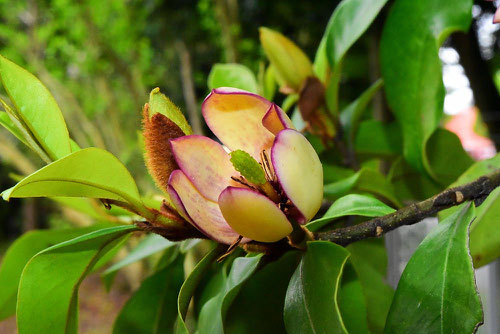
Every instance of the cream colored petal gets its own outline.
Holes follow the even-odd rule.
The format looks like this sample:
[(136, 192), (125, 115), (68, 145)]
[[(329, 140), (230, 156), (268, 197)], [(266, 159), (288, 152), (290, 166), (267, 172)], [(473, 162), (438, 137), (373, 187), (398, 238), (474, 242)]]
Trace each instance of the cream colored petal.
[(291, 201), (304, 217), (298, 218), (300, 223), (304, 223), (314, 217), (321, 205), (323, 194), (323, 171), (321, 163), (317, 154), (314, 149), (305, 137), (295, 130), (289, 129), (285, 129), (278, 133), (271, 151), (271, 158), (274, 169), (279, 182), (283, 190)]
[(241, 149), (251, 154), (254, 158), (259, 159), (260, 152), (264, 149), (271, 147), (274, 137), (275, 136), (262, 125), (262, 120), (272, 103), (262, 97), (242, 90), (231, 88), (219, 88), (213, 90), (205, 100), (202, 105), (202, 113), (208, 126), (212, 131), (221, 141), (225, 145), (231, 150)]
[(230, 157), (219, 143), (207, 137), (195, 135), (190, 135), (171, 140), (172, 151), (178, 165), (198, 190), (201, 193), (210, 200), (216, 202), (222, 190), (233, 183), (230, 176), (236, 176), (237, 174), (230, 161)]
[(262, 124), (271, 132), (276, 136), (281, 130), (290, 128), (291, 129), (295, 129), (292, 122), (288, 116), (280, 107), (273, 103), (265, 115), (262, 120)]
[(254, 240), (262, 242), (275, 242), (289, 235), (292, 231), (292, 226), (282, 211), (268, 198), (260, 193), (247, 188), (227, 187), (221, 194), (219, 198), (219, 205), (222, 213), (227, 222), (235, 231), (241, 235)]
[(221, 243), (230, 244), (234, 242), (239, 236), (226, 222), (217, 203), (206, 199), (195, 187), (181, 170), (176, 170), (170, 175), (169, 185), (170, 193), (174, 194), (173, 198), (177, 197), (178, 200), (172, 200), (180, 214), (182, 212), (188, 215), (190, 222), (199, 230), (210, 238)]

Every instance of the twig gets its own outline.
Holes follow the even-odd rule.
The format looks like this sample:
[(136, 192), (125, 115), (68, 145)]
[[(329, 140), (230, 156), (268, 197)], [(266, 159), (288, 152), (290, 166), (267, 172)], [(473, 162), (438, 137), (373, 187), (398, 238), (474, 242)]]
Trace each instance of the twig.
[(315, 240), (327, 240), (343, 246), (347, 245), (353, 242), (368, 238), (379, 237), (384, 234), (401, 226), (414, 224), (427, 217), (433, 216), (440, 211), (460, 204), (466, 201), (473, 200), (478, 205), (496, 188), (500, 185), (500, 168), (490, 174), (483, 176), (472, 182), (464, 185), (446, 190), (430, 198), (418, 203), (413, 204), (388, 215), (378, 217), (357, 225), (323, 232), (314, 233)]

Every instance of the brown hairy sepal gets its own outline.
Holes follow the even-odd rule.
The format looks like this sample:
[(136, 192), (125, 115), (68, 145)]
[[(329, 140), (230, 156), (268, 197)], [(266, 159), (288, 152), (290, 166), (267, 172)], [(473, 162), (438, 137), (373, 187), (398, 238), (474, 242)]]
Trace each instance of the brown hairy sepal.
[(180, 137), (185, 135), (178, 125), (159, 112), (149, 117), (149, 105), (146, 103), (143, 109), (143, 135), (145, 146), (145, 158), (147, 167), (149, 172), (152, 176), (159, 188), (166, 192), (170, 174), (178, 167), (173, 155), (169, 140)]

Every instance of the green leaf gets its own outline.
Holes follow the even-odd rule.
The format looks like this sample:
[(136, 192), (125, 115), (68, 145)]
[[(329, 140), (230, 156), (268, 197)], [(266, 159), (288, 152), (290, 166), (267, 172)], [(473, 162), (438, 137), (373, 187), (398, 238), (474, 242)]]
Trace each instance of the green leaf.
[(11, 133), (19, 140), (24, 144), (29, 147), (31, 147), (30, 146), (25, 139), (22, 133), (14, 124), (9, 115), (5, 112), (0, 112), (0, 125), (1, 125), (7, 130)]
[(400, 279), (387, 320), (385, 333), (473, 333), (483, 321), (483, 316), (480, 299), (475, 285), (474, 272), (468, 248), (468, 230), (475, 214), (474, 206), (469, 204), (436, 226), (418, 247), (408, 263)]
[[(22, 136), (22, 138), (18, 137), (19, 141), (20, 140), (37, 153), (44, 162), (49, 163), (51, 162), (51, 160), (46, 153), (33, 136), (31, 132), (24, 123), (20, 120), (18, 115), (4, 100), (0, 98), (0, 103), (4, 109), (6, 113), (10, 119), (10, 124), (5, 118), (5, 124), (14, 131), (15, 131)], [(2, 116), (3, 119), (6, 116)]]
[(367, 321), (367, 309), (362, 287), (362, 286), (351, 264), (347, 263), (344, 268), (340, 290), (339, 288), (338, 301), (339, 307), (342, 318), (348, 333), (369, 333)]
[(221, 87), (230, 87), (242, 89), (254, 93), (258, 93), (258, 85), (254, 73), (244, 65), (233, 63), (226, 64), (214, 64), (208, 76), (208, 87), (210, 90)]
[(330, 222), (339, 217), (353, 215), (369, 217), (374, 217), (386, 215), (395, 211), (395, 210), (375, 198), (363, 195), (351, 194), (340, 198), (333, 203), (324, 215), (323, 217), (312, 221), (305, 226), (312, 231), (316, 231)]
[(53, 160), (57, 160), (71, 153), (69, 134), (62, 114), (54, 98), (43, 84), (34, 76), (24, 69), (3, 57), (0, 55), (0, 78), (5, 89), (15, 107), (18, 117), (27, 127), (47, 154)]
[(336, 68), (349, 49), (368, 28), (387, 1), (388, 0), (373, 0), (369, 1), (359, 0), (343, 0), (336, 8), (332, 15), (325, 32), (326, 38), (326, 53), (329, 61), (332, 68)]
[(183, 131), (185, 135), (191, 135), (193, 132), (191, 127), (183, 114), (180, 110), (171, 100), (161, 93), (159, 88), (157, 87), (150, 92), (149, 105), (149, 116), (151, 117), (158, 113), (162, 114), (173, 122)]
[(127, 202), (139, 206), (141, 202), (137, 187), (132, 177), (123, 164), (109, 152), (96, 148), (88, 148), (73, 153), (48, 165), (25, 178), (14, 186), (2, 193), (3, 199), (30, 197), (77, 197), (104, 198)]
[(153, 334), (162, 333), (172, 333), (177, 315), (176, 308), (177, 295), (183, 281), (184, 276), (183, 267), (183, 258), (179, 257), (174, 262), (166, 266), (144, 280), (139, 288), (130, 298), (120, 312), (114, 323), (113, 333), (118, 334), (122, 334), (149, 333)]
[(107, 287), (109, 289), (117, 272), (124, 267), (130, 264), (144, 259), (167, 248), (174, 246), (176, 243), (170, 241), (156, 234), (151, 234), (146, 237), (125, 257), (111, 266), (105, 271), (103, 272), (101, 276)]
[(443, 85), (441, 63), (438, 54), (439, 47), (447, 36), (452, 32), (458, 30), (467, 31), (471, 20), (472, 0), (449, 1), (445, 0), (400, 0), (395, 2), (385, 23), (381, 41), (380, 50), (381, 71), (384, 80), (387, 100), (397, 120), (401, 123), (404, 137), (404, 155), (406, 159), (413, 167), (422, 172), (426, 171), (432, 175), (429, 162), (425, 154), (426, 142), (437, 127), (442, 117), (445, 90)]
[(346, 247), (351, 254), (350, 260), (359, 280), (365, 300), (367, 310), (368, 326), (371, 333), (382, 333), (384, 328), (386, 318), (389, 311), (392, 300), (395, 291), (386, 283), (385, 278), (387, 270), (387, 255), (383, 239), (372, 239), (370, 240), (365, 240), (354, 243)]
[(178, 312), (175, 333), (189, 334), (188, 330), (184, 321), (186, 316), (191, 299), (197, 287), (204, 275), (208, 270), (215, 259), (216, 259), (224, 252), (227, 247), (224, 245), (218, 245), (203, 258), (195, 267), (183, 283), (178, 296), (177, 305)]
[[(340, 118), (341, 124), (343, 125), (345, 133), (350, 145), (353, 145), (355, 136), (356, 136), (361, 120), (369, 104), (375, 95), (383, 85), (383, 79), (379, 79), (374, 83), (366, 90), (354, 101), (349, 104), (345, 109), (341, 111)], [(372, 140), (376, 137), (372, 135)]]
[(397, 208), (402, 206), (399, 200), (394, 194), (394, 190), (384, 175), (378, 171), (367, 167), (363, 167), (353, 175), (341, 180), (328, 184), (324, 186), (324, 194), (326, 198), (334, 200), (346, 194), (353, 189), (358, 192), (368, 192), (382, 197), (393, 203)]
[(322, 333), (347, 333), (340, 313), (337, 298), (343, 268), (349, 255), (346, 249), (333, 243), (322, 241), (308, 242), (308, 247), (289, 284), (285, 301), (284, 316), (286, 329), (289, 334)]
[(257, 269), (262, 257), (262, 253), (258, 255), (236, 258), (233, 263), (230, 271), (225, 281), (221, 291), (207, 302), (203, 306), (200, 312), (198, 322), (198, 330), (200, 333), (209, 334), (223, 333), (223, 323), (228, 310), (232, 302), (237, 295), (242, 285)]
[(356, 153), (386, 157), (389, 156), (394, 156), (402, 154), (402, 135), (400, 126), (397, 122), (385, 123), (374, 120), (368, 120), (361, 123), (354, 139), (354, 148)]
[[(237, 296), (228, 311), (224, 327), (225, 333), (238, 334), (271, 333), (275, 334), (286, 333), (283, 318), (283, 311), (287, 285), (299, 261), (299, 252), (287, 252), (279, 259), (264, 266), (245, 282)], [(247, 321), (250, 319), (258, 319), (258, 321)]]
[(28, 261), (37, 253), (51, 246), (98, 229), (99, 227), (94, 225), (93, 227), (71, 229), (55, 230), (39, 230), (27, 232), (17, 239), (8, 249), (3, 257), (0, 269), (0, 303), (0, 321), (14, 314), (16, 306), (18, 287), (22, 271)]
[[(487, 198), (476, 210), (477, 216), (470, 228), (470, 251), (476, 269), (500, 257), (500, 231), (498, 228), (498, 218), (500, 215), (500, 189), (495, 189)], [(493, 158), (477, 162), (472, 166), (454, 183), (449, 187), (454, 187), (468, 183), (484, 175), (499, 169), (500, 167), (500, 153)], [(439, 217), (443, 219), (460, 209), (459, 207), (454, 207), (440, 212)]]
[[(432, 173), (440, 184), (447, 186), (453, 182), (474, 163), (473, 159), (465, 151), (457, 135), (447, 130), (438, 128), (429, 139), (426, 146), (426, 152)], [(450, 161), (453, 161), (453, 168), (450, 168)]]
[(403, 201), (423, 200), (433, 196), (443, 190), (442, 186), (432, 179), (426, 174), (419, 172), (405, 161), (403, 157), (398, 157), (392, 165), (387, 177), (391, 184), (397, 197)]
[(261, 185), (266, 183), (266, 178), (262, 167), (251, 155), (246, 152), (242, 150), (235, 150), (230, 153), (230, 160), (236, 170), (246, 179), (250, 182), (254, 184)]
[(119, 226), (96, 231), (56, 245), (44, 250), (33, 257), (24, 268), (19, 286), (17, 309), (17, 322), (19, 333), (76, 333), (78, 325), (78, 287), (87, 274), (91, 271), (95, 264), (126, 235), (136, 230), (136, 226)]

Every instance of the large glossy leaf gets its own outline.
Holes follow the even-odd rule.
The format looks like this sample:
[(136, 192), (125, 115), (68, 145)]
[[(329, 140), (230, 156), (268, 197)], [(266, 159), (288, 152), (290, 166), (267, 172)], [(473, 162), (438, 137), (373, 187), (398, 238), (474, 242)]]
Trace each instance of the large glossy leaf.
[(24, 69), (3, 57), (0, 55), (0, 78), (5, 89), (15, 107), (17, 115), (27, 127), (51, 159), (56, 160), (65, 156), (71, 153), (69, 134), (62, 114), (54, 98), (43, 84), (34, 76)]
[(226, 247), (223, 245), (218, 245), (207, 254), (195, 267), (183, 283), (178, 296), (177, 304), (178, 312), (175, 333), (178, 334), (189, 334), (188, 330), (184, 321), (188, 310), (189, 304), (194, 293), (203, 276), (209, 269), (212, 264), (223, 252)]
[(333, 203), (324, 215), (324, 216), (318, 219), (314, 220), (307, 224), (307, 228), (312, 231), (316, 231), (333, 220), (339, 217), (351, 215), (364, 216), (369, 217), (382, 216), (396, 211), (379, 200), (370, 196), (354, 194), (350, 194), (340, 198)]
[(375, 18), (387, 1), (388, 0), (373, 0), (369, 1), (359, 0), (343, 0), (336, 8), (328, 24), (326, 34), (326, 51), (328, 59), (332, 68), (336, 67), (350, 48), (366, 30)]
[[(476, 268), (480, 267), (500, 257), (500, 231), (498, 228), (498, 217), (500, 217), (500, 189), (495, 189), (488, 197), (476, 210), (477, 216), (470, 228), (470, 250), (473, 261)], [(484, 175), (499, 169), (500, 167), (500, 153), (493, 158), (477, 162), (472, 166), (454, 183), (450, 187), (458, 186), (472, 181)], [(439, 217), (443, 219), (460, 209), (459, 207), (454, 207), (440, 212)]]
[(258, 88), (257, 81), (253, 72), (244, 65), (233, 63), (227, 64), (214, 64), (208, 77), (208, 85), (209, 89), (213, 89), (221, 87), (230, 87), (242, 89), (254, 93), (258, 93)]
[(222, 286), (221, 291), (218, 291), (217, 295), (204, 304), (200, 312), (198, 322), (198, 331), (201, 333), (213, 334), (224, 333), (223, 324), (228, 309), (241, 288), (242, 284), (251, 277), (251, 276), (257, 269), (262, 257), (262, 253), (258, 255), (236, 258), (233, 263), (230, 271)]
[(9, 248), (3, 257), (0, 267), (0, 321), (14, 314), (16, 306), (18, 287), (22, 271), (28, 261), (37, 253), (49, 247), (62, 242), (90, 232), (99, 228), (99, 225), (86, 228), (67, 229), (59, 230), (40, 230), (27, 232), (17, 239)]
[(333, 243), (321, 241), (308, 242), (308, 248), (291, 279), (288, 287), (285, 301), (284, 316), (286, 329), (289, 334), (322, 333), (341, 333), (346, 331), (340, 312), (337, 297), (343, 268), (349, 255), (346, 249)]
[(483, 318), (480, 299), (476, 289), (472, 262), (468, 249), (468, 230), (475, 214), (474, 206), (469, 204), (446, 219), (435, 227), (419, 246), (408, 263), (400, 279), (387, 320), (385, 333), (473, 333), (482, 322)]
[(386, 318), (391, 304), (394, 291), (386, 282), (385, 279), (387, 268), (387, 256), (383, 239), (373, 239), (356, 242), (346, 247), (351, 254), (350, 258), (350, 262), (353, 266), (359, 280), (365, 300), (367, 311), (368, 326), (371, 333), (382, 333), (384, 328)]
[(135, 262), (139, 261), (144, 259), (169, 247), (176, 245), (176, 243), (170, 241), (156, 234), (151, 234), (146, 237), (125, 257), (111, 266), (102, 273), (102, 278), (109, 289), (114, 277), (117, 272), (124, 267)]
[(178, 292), (182, 284), (184, 276), (183, 271), (183, 257), (178, 257), (175, 261), (159, 270), (149, 277), (144, 280), (138, 290), (132, 295), (123, 308), (114, 323), (113, 333), (118, 334), (133, 334), (137, 333), (152, 334), (158, 334), (162, 333), (169, 334), (173, 332), (174, 325), (177, 315), (177, 309), (176, 305)]
[(107, 252), (125, 236), (136, 230), (136, 226), (119, 226), (96, 231), (56, 245), (44, 250), (33, 257), (24, 268), (19, 286), (17, 309), (17, 321), (19, 333), (76, 333), (78, 325), (78, 287), (85, 277)]
[(79, 197), (104, 198), (127, 202), (139, 205), (140, 199), (137, 187), (131, 175), (119, 160), (108, 152), (97, 148), (88, 148), (73, 153), (68, 156), (54, 162), (28, 176), (11, 188), (2, 193), (3, 199), (26, 197)]
[[(225, 333), (238, 334), (269, 333), (277, 334), (286, 332), (283, 320), (283, 309), (287, 285), (299, 261), (299, 252), (288, 252), (279, 259), (279, 260), (269, 263), (255, 273), (243, 286), (228, 311), (227, 318), (224, 324)], [(248, 321), (248, 319), (259, 319), (259, 321)]]
[(439, 47), (449, 33), (456, 30), (467, 30), (471, 20), (472, 0), (459, 0), (455, 1), (441, 0), (400, 0), (395, 2), (384, 26), (380, 49), (381, 70), (385, 84), (386, 94), (389, 104), (396, 117), (402, 126), (404, 138), (404, 155), (408, 162), (419, 171), (427, 170), (432, 176), (432, 171), (425, 155), (426, 142), (437, 127), (442, 116), (445, 90), (443, 86), (441, 64), (438, 54)]
[(347, 263), (344, 270), (338, 296), (338, 302), (341, 315), (347, 331), (349, 333), (369, 333), (367, 319), (367, 310), (366, 303), (361, 284), (354, 269), (351, 264)]

